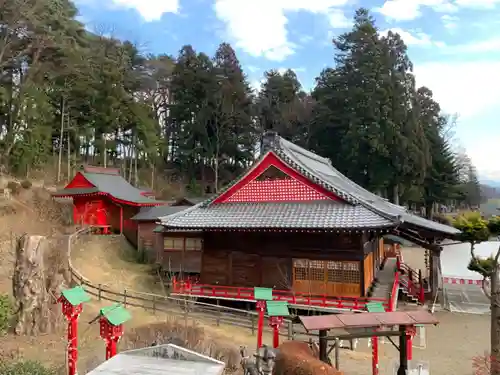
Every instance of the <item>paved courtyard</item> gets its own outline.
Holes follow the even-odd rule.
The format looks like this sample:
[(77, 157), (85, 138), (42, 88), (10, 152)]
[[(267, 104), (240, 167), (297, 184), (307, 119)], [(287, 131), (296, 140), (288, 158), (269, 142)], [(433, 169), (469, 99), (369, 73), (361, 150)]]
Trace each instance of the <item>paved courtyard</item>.
[(456, 284), (444, 284), (445, 302), (449, 310), (453, 312), (471, 313), (478, 314), (489, 314), (490, 310), (490, 304), (489, 300), (484, 293), (480, 285)]

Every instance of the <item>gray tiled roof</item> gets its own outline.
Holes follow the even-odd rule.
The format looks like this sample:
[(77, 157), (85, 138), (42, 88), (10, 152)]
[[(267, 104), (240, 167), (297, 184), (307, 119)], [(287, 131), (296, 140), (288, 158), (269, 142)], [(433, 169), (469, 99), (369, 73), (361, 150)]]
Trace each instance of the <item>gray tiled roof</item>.
[(153, 204), (161, 202), (146, 197), (141, 194), (143, 191), (133, 186), (121, 176), (101, 173), (93, 173), (81, 172), (84, 176), (87, 179), (101, 191), (109, 194), (118, 199), (135, 203)]
[[(274, 207), (270, 210), (279, 210), (281, 216), (276, 217), (276, 225), (281, 222), (283, 226), (292, 221), (298, 225), (299, 218), (290, 218), (286, 216), (301, 214), (305, 215), (299, 225), (306, 226), (306, 220), (321, 222), (326, 225), (342, 224), (344, 228), (350, 225), (357, 225), (368, 228), (373, 224), (387, 226), (389, 222), (394, 227), (405, 223), (449, 235), (459, 234), (458, 230), (452, 227), (431, 221), (412, 214), (403, 207), (392, 204), (387, 200), (363, 188), (350, 180), (333, 167), (330, 161), (298, 146), (276, 135), (272, 142), (268, 143), (272, 151), (287, 164), (313, 182), (342, 198), (345, 202), (336, 206), (319, 212), (323, 215), (343, 216), (354, 212), (359, 213), (355, 220), (350, 221), (335, 217), (322, 219), (318, 219), (315, 212), (320, 206), (295, 203), (291, 205), (283, 203), (278, 203), (273, 206), (261, 203), (254, 203), (255, 207)], [(229, 222), (220, 216), (231, 215), (239, 210), (227, 204), (211, 204), (214, 199), (210, 199), (187, 210), (162, 219), (162, 223), (169, 227), (189, 227), (202, 218), (207, 222), (212, 222), (212, 227), (221, 223), (225, 223), (226, 227), (239, 227), (252, 226), (254, 222), (261, 220), (259, 216), (252, 218), (248, 216), (245, 223), (235, 214)], [(253, 170), (266, 155), (262, 155), (245, 174)], [(218, 195), (223, 193), (240, 180), (238, 179)], [(255, 208), (253, 212), (257, 215), (263, 214)], [(294, 209), (290, 207), (302, 207)]]
[(140, 221), (157, 221), (161, 217), (167, 216), (184, 210), (192, 206), (175, 206), (161, 205), (163, 206), (143, 207), (141, 208), (138, 214), (132, 217), (131, 220)]
[(79, 172), (90, 182), (97, 188), (79, 188), (63, 189), (56, 192), (52, 195), (56, 196), (86, 194), (98, 192), (106, 193), (120, 200), (145, 205), (157, 205), (167, 203), (143, 196), (142, 194), (144, 191), (133, 186), (121, 176), (116, 174), (98, 173), (90, 173), (82, 171)]
[(393, 226), (393, 222), (371, 212), (363, 207), (326, 200), (325, 201), (303, 202), (271, 203), (233, 203), (217, 204), (207, 208), (192, 207), (181, 213), (168, 217), (161, 218), (163, 222), (167, 222), (169, 227), (195, 228), (314, 228), (318, 229), (325, 228), (379, 228)]
[(81, 194), (90, 194), (99, 192), (99, 189), (95, 188), (70, 188), (68, 189), (61, 189), (57, 191), (52, 194), (54, 196), (65, 196)]

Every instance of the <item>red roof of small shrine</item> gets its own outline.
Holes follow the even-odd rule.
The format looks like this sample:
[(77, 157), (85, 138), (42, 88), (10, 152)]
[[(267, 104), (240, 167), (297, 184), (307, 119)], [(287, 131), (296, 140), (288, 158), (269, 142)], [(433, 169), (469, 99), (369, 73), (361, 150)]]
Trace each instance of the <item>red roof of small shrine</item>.
[(63, 189), (53, 193), (53, 196), (60, 197), (69, 197), (81, 195), (87, 195), (102, 194), (110, 196), (113, 199), (128, 204), (140, 206), (152, 206), (165, 204), (168, 202), (158, 201), (153, 198), (149, 198), (147, 192), (137, 188), (132, 185), (119, 174), (119, 169), (115, 168), (109, 168), (86, 166), (78, 172), (70, 183)]

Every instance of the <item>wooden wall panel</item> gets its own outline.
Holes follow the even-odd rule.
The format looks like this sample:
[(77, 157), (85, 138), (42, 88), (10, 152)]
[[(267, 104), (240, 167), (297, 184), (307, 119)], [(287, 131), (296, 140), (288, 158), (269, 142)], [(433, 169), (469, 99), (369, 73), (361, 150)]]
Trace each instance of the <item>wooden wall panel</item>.
[(372, 283), (374, 278), (373, 265), (374, 265), (373, 260), (373, 253), (369, 253), (366, 257), (363, 264), (364, 268), (364, 290), (366, 294), (366, 292)]
[[(308, 259), (312, 261), (353, 261), (359, 264), (364, 260), (361, 234), (352, 235), (331, 233), (296, 233), (206, 232), (204, 236), (204, 252), (202, 260), (201, 283), (251, 287), (255, 286), (274, 287), (280, 289), (287, 289), (285, 280), (289, 279), (289, 288), (293, 285), (294, 291), (307, 293), (352, 296), (361, 296), (361, 289), (360, 281), (347, 283), (339, 281), (335, 283), (327, 283), (326, 280), (297, 280), (294, 276), (293, 259)], [(327, 273), (325, 268), (325, 279)]]
[(263, 287), (274, 288), (281, 290), (286, 290), (291, 288), (292, 284), (292, 260), (289, 258), (267, 257), (262, 257), (261, 264), (261, 284)]
[(230, 254), (225, 251), (220, 251), (208, 249), (205, 248), (203, 252), (202, 259), (202, 263), (200, 279), (201, 283), (206, 284), (210, 284), (231, 285), (228, 275), (229, 271), (230, 259)]
[(157, 240), (157, 235), (154, 231), (157, 225), (155, 222), (138, 222), (138, 230), (137, 247), (139, 251), (145, 251), (148, 262), (155, 262), (157, 257), (157, 253), (156, 252), (157, 248), (156, 244)]
[(254, 287), (260, 285), (261, 259), (259, 255), (240, 252), (231, 252), (231, 264), (232, 262), (231, 277), (232, 285), (244, 287)]

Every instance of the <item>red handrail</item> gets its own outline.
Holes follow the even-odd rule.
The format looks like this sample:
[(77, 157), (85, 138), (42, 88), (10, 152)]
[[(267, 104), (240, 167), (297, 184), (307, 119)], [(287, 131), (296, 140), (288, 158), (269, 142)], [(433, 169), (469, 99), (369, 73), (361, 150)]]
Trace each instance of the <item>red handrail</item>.
[(390, 296), (390, 300), (389, 302), (390, 306), (388, 311), (392, 312), (396, 310), (397, 298), (397, 291), (399, 287), (399, 272), (397, 268), (395, 272), (394, 280)]
[[(355, 310), (364, 310), (367, 302), (381, 302), (387, 310), (391, 304), (387, 299), (381, 298), (371, 298), (340, 296), (314, 295), (303, 293), (295, 293), (291, 291), (281, 290), (273, 290), (273, 300), (280, 301), (286, 301), (292, 304), (296, 304), (336, 308), (347, 308)], [(254, 300), (254, 288), (229, 286), (211, 285), (199, 284), (188, 281), (179, 281), (173, 280), (173, 293), (180, 294), (187, 294), (199, 296), (212, 297), (229, 298), (247, 300)]]

